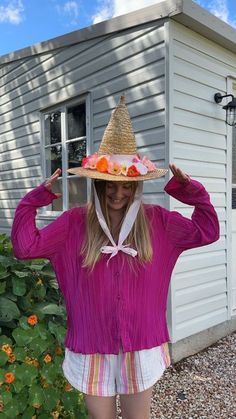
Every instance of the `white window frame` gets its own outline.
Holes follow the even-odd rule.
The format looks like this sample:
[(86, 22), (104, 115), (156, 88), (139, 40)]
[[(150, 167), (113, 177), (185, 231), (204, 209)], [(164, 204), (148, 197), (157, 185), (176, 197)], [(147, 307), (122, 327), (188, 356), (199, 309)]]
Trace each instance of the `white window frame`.
[[(40, 116), (41, 144), (41, 163), (43, 182), (46, 178), (46, 149), (52, 145), (46, 145), (45, 142), (44, 115), (50, 112), (57, 111), (61, 111), (61, 134), (62, 156), (62, 192), (63, 190), (62, 199), (62, 211), (48, 210), (46, 206), (40, 209), (40, 218), (54, 218), (60, 215), (65, 210), (69, 209), (68, 175), (67, 172), (68, 165), (66, 147), (67, 144), (73, 142), (83, 139), (85, 137), (73, 138), (72, 140), (68, 140), (67, 126), (66, 121), (67, 109), (74, 105), (78, 105), (85, 102), (86, 130), (86, 154), (88, 155), (92, 153), (92, 127), (91, 123), (92, 119), (92, 101), (91, 92), (87, 92), (71, 100), (42, 110), (41, 109)], [(87, 197), (89, 197), (91, 187), (90, 182), (87, 181)], [(73, 178), (77, 177), (75, 174)]]

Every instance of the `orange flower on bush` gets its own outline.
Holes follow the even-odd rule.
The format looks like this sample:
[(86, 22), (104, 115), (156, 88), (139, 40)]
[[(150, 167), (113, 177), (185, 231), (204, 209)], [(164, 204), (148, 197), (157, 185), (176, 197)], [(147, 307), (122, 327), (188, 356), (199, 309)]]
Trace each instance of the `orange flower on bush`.
[(12, 353), (12, 348), (9, 344), (5, 344), (3, 345), (2, 345), (1, 349), (5, 352), (6, 352), (8, 356)]
[(62, 355), (63, 353), (63, 351), (61, 347), (59, 346), (57, 347), (56, 347), (55, 351), (56, 355)]
[(66, 383), (64, 386), (64, 390), (67, 391), (71, 391), (72, 389), (72, 387), (70, 383)]
[(37, 324), (38, 322), (38, 317), (36, 315), (32, 315), (28, 317), (27, 321), (29, 325), (33, 326)]
[(15, 380), (15, 375), (11, 372), (7, 373), (5, 373), (5, 383), (10, 384)]
[(12, 353), (8, 355), (8, 362), (10, 363), (14, 363), (16, 359), (15, 355)]
[(39, 278), (37, 282), (36, 281), (36, 285), (42, 285), (43, 283), (42, 279)]
[(96, 165), (96, 169), (100, 172), (104, 173), (108, 171), (108, 161), (106, 157), (102, 157), (97, 161)]
[(140, 174), (140, 173), (135, 166), (136, 165), (133, 165), (129, 167), (127, 172), (127, 176), (133, 177), (141, 175)]
[(46, 356), (45, 354), (44, 361), (46, 363), (50, 363), (52, 361), (52, 357), (48, 354)]

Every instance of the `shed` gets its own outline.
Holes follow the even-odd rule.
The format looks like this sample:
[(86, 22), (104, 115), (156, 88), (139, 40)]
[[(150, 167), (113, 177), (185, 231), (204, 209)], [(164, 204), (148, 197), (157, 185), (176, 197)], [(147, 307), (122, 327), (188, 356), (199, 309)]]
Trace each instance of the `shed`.
[[(160, 3), (14, 52), (0, 57), (1, 92), (0, 147), (0, 231), (9, 235), (16, 205), (25, 193), (42, 182), (57, 167), (62, 167), (63, 175), (58, 187), (63, 193), (63, 198), (51, 206), (38, 211), (38, 226), (45, 225), (71, 206), (79, 205), (87, 201), (90, 186), (87, 180), (66, 175), (66, 169), (79, 164), (84, 154), (89, 154), (97, 149), (111, 112), (115, 107), (120, 95), (125, 92), (127, 105), (131, 116), (140, 154), (152, 159), (160, 167), (168, 167), (168, 162), (174, 162), (194, 178), (202, 182), (210, 194), (219, 216), (221, 229), (220, 240), (208, 246), (185, 252), (180, 258), (175, 268), (169, 290), (167, 316), (171, 340), (170, 349), (172, 360), (176, 361), (202, 349), (236, 329), (236, 266), (232, 256), (236, 249), (236, 129), (226, 125), (224, 109), (213, 101), (215, 92), (236, 94), (236, 30), (211, 14), (190, 0), (167, 0)], [(145, 201), (159, 204), (190, 217), (192, 209), (162, 193), (167, 177), (145, 183)]]

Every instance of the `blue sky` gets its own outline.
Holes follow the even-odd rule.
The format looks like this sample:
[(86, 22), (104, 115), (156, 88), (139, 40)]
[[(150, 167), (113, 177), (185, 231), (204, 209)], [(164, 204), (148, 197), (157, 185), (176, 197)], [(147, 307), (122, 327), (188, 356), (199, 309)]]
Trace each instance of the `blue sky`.
[[(53, 38), (58, 36), (90, 25), (128, 12), (160, 2), (160, 0), (56, 0), (0, 0), (0, 55), (23, 48), (27, 46)], [(195, 0), (196, 3), (207, 9), (221, 19), (233, 26), (236, 27), (236, 0)]]

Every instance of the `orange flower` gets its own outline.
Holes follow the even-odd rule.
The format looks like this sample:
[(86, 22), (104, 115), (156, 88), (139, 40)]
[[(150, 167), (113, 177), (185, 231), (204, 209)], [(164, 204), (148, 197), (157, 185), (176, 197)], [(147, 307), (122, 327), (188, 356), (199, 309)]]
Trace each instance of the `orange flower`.
[(13, 382), (15, 379), (15, 375), (13, 373), (9, 372), (10, 373), (5, 373), (5, 383), (9, 384)]
[(12, 352), (12, 347), (8, 344), (4, 344), (6, 345), (2, 345), (1, 349), (5, 352), (8, 354), (6, 355), (10, 355)]
[(108, 161), (106, 157), (102, 157), (97, 161), (96, 165), (96, 169), (100, 172), (104, 173), (107, 172), (108, 168)]
[(71, 387), (70, 383), (66, 383), (64, 386), (64, 390), (67, 391), (71, 391), (72, 389), (72, 385)]
[(37, 324), (38, 322), (38, 317), (36, 315), (32, 315), (28, 317), (27, 321), (29, 325), (33, 326)]
[(10, 363), (14, 363), (16, 359), (15, 355), (12, 353), (8, 355), (8, 362)]
[(140, 173), (135, 166), (136, 165), (133, 165), (129, 167), (127, 172), (127, 176), (133, 177), (141, 175), (140, 174)]
[(55, 351), (56, 355), (62, 355), (63, 353), (63, 351), (61, 347), (59, 346), (57, 347), (56, 347)]
[(36, 285), (42, 285), (43, 283), (42, 279), (39, 278), (37, 282), (36, 281)]
[(52, 357), (48, 354), (46, 356), (45, 354), (44, 361), (46, 363), (50, 363), (52, 361)]

